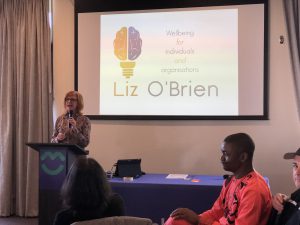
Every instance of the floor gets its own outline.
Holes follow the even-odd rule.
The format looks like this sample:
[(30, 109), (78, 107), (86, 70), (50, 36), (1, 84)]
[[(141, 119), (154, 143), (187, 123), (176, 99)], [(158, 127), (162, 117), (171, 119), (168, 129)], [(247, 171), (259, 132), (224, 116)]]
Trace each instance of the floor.
[(38, 225), (38, 218), (29, 218), (13, 217), (0, 217), (0, 225)]

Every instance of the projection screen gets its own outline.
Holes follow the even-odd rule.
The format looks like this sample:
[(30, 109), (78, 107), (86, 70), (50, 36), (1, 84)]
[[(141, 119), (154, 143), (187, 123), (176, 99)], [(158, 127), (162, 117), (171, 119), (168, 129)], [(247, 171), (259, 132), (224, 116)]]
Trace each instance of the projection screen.
[(113, 10), (113, 6), (101, 11), (93, 9), (81, 11), (77, 8), (75, 28), (76, 32), (75, 81), (75, 88), (84, 95), (85, 105), (84, 112), (93, 119), (268, 119), (267, 88), (267, 6), (264, 1), (251, 3), (245, 4), (214, 5), (179, 7), (161, 8), (150, 9), (146, 8), (139, 9)]

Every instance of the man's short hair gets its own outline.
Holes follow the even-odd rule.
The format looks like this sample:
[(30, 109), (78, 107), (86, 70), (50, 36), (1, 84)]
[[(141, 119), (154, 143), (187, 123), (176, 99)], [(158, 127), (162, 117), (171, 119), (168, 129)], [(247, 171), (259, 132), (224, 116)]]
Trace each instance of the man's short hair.
[(242, 152), (246, 152), (248, 155), (250, 160), (254, 159), (253, 158), (254, 151), (255, 147), (254, 141), (252, 139), (248, 134), (244, 133), (235, 133), (237, 134), (232, 134), (228, 136), (224, 139), (224, 142), (233, 144)]

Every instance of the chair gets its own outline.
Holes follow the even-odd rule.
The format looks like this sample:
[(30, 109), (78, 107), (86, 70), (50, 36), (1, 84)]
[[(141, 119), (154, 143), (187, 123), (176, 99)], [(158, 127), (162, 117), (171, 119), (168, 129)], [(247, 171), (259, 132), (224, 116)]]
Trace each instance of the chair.
[(81, 221), (72, 223), (71, 225), (152, 225), (152, 223), (151, 219), (145, 218), (134, 217), (126, 216), (116, 216), (112, 217), (109, 217), (91, 220)]

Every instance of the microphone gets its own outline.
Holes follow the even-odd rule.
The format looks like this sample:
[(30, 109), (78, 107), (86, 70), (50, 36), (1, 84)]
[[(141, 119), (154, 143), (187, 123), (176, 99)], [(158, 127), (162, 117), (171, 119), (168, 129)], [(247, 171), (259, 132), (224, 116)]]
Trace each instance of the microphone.
[[(70, 110), (68, 113), (68, 119), (72, 118), (73, 116), (73, 110)], [(72, 126), (69, 122), (69, 128), (73, 127)]]

